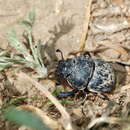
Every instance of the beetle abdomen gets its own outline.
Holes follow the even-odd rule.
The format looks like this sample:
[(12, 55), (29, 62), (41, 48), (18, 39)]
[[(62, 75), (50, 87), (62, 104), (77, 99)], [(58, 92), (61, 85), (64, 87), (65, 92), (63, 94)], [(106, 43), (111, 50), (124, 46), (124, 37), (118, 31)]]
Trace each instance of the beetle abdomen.
[(95, 68), (93, 74), (93, 75), (87, 87), (88, 90), (92, 92), (109, 92), (114, 88), (116, 80), (115, 75), (114, 69), (113, 68), (110, 64), (104, 61), (100, 60), (96, 59), (98, 60), (94, 60), (95, 64)]

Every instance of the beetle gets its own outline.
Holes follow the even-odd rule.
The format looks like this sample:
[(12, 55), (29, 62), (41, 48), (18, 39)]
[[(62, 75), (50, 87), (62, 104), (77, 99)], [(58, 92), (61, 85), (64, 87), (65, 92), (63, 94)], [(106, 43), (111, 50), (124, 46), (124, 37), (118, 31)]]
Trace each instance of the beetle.
[[(109, 92), (113, 90), (115, 86), (116, 80), (115, 72), (113, 68), (109, 62), (100, 59), (96, 59), (92, 58), (89, 54), (82, 54), (84, 55), (75, 56), (72, 58), (67, 58), (65, 61), (62, 54), (62, 60), (59, 60), (56, 68), (55, 75), (58, 81), (64, 80), (67, 81), (67, 82), (73, 90), (71, 91), (66, 92), (62, 92), (57, 96), (60, 97), (66, 97), (72, 95), (81, 90), (86, 91), (97, 93), (105, 93)], [(60, 53), (60, 50), (56, 50), (59, 51)]]

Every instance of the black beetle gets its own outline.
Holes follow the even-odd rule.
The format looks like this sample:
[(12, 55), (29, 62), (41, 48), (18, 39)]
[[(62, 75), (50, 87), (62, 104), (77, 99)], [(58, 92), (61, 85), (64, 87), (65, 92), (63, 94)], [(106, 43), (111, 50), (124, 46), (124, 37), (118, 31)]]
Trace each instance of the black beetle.
[(58, 97), (66, 97), (71, 95), (75, 93), (80, 90), (88, 91), (96, 93), (102, 93), (109, 92), (114, 88), (116, 81), (115, 71), (114, 70), (110, 63), (107, 62), (100, 59), (94, 59), (90, 56), (87, 54), (85, 55), (76, 56), (73, 58), (68, 59), (64, 60), (63, 57), (61, 61), (60, 59), (56, 68), (55, 75), (56, 76), (58, 80), (66, 80), (69, 85), (73, 88), (73, 90), (68, 92), (64, 92), (60, 93)]

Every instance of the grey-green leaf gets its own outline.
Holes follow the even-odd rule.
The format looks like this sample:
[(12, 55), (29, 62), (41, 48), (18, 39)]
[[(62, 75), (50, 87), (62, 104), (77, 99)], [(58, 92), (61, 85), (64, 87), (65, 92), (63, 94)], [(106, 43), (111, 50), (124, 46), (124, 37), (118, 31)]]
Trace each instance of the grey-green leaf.
[(10, 121), (15, 123), (19, 125), (24, 125), (31, 128), (35, 130), (50, 130), (43, 122), (40, 117), (37, 116), (37, 115), (27, 111), (21, 110), (19, 110), (14, 107), (9, 107), (4, 113), (4, 117)]

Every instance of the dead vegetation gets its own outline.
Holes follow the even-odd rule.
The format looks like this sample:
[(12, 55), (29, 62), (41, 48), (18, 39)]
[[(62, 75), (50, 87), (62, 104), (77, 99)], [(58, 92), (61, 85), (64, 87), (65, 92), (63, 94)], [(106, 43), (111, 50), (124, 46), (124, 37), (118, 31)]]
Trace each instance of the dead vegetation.
[[(5, 68), (1, 65), (3, 68), (0, 74), (0, 106), (1, 108), (0, 129), (18, 130), (22, 130), (29, 129), (24, 126), (18, 126), (11, 123), (4, 119), (2, 114), (3, 110), (11, 105), (15, 105), (17, 110), (23, 110), (30, 111), (36, 113), (47, 126), (52, 129), (57, 130), (80, 130), (78, 129), (87, 130), (107, 130), (111, 129), (116, 130), (130, 130), (130, 75), (130, 68), (128, 65), (130, 65), (130, 52), (129, 54), (130, 46), (130, 24), (129, 20), (130, 12), (130, 0), (85, 0), (84, 9), (85, 7), (86, 12), (84, 12), (84, 18), (82, 26), (82, 32), (79, 43), (77, 44), (79, 52), (84, 50), (89, 52), (95, 57), (103, 59), (107, 61), (117, 62), (122, 64), (126, 64), (127, 66), (121, 65), (117, 65), (113, 64), (117, 75), (117, 80), (116, 87), (114, 91), (106, 95), (110, 100), (106, 100), (102, 99), (99, 95), (95, 95), (92, 93), (88, 94), (85, 101), (82, 97), (69, 97), (65, 99), (55, 99), (56, 92), (61, 91), (64, 87), (61, 85), (55, 85), (54, 81), (47, 79), (43, 79), (42, 76), (45, 77), (48, 70), (54, 67), (55, 61), (59, 59), (55, 51), (58, 47), (64, 51), (68, 52), (66, 46), (61, 44), (57, 46), (57, 41), (65, 35), (69, 33), (70, 36), (72, 31), (75, 26), (75, 22), (72, 18), (76, 16), (62, 18), (59, 23), (55, 24), (53, 28), (48, 31), (50, 35), (47, 40), (43, 42), (40, 49), (43, 62), (36, 57), (35, 52), (37, 52), (34, 47), (30, 44), (31, 50), (27, 51), (23, 48), (22, 56), (18, 52), (18, 57), (12, 56), (7, 53), (8, 49), (0, 51), (0, 63), (6, 63)], [(56, 13), (63, 15), (62, 14), (62, 8), (65, 4), (65, 0), (57, 0), (56, 9)], [(30, 43), (36, 44), (32, 38), (33, 30), (30, 35), (29, 31), (29, 39), (23, 39), (27, 41), (32, 40)], [(13, 64), (15, 60), (12, 58), (22, 58), (26, 59), (26, 61), (22, 59), (22, 63), (17, 60), (17, 64)], [(23, 64), (31, 57), (32, 64)], [(15, 53), (17, 49), (13, 50), (9, 48), (9, 52)], [(33, 64), (37, 61), (38, 67)], [(3, 56), (8, 56), (8, 58), (3, 58)], [(43, 66), (42, 72), (40, 71)]]

